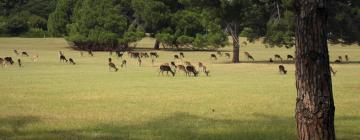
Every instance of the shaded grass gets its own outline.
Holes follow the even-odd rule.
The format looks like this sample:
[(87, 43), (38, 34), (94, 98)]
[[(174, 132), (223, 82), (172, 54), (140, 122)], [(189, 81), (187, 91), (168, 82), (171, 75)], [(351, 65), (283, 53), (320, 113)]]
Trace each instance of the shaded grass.
[[(211, 72), (211, 76), (206, 78), (203, 73), (198, 78), (186, 77), (180, 72), (175, 77), (158, 75), (158, 64), (171, 61), (176, 52), (170, 51), (159, 51), (160, 57), (153, 67), (148, 59), (144, 60), (144, 66), (138, 68), (137, 61), (124, 57), (129, 63), (128, 67), (121, 69), (118, 73), (108, 71), (107, 60), (109, 54), (105, 52), (95, 52), (95, 57), (85, 56), (81, 57), (79, 52), (69, 49), (64, 39), (40, 39), (0, 38), (0, 57), (9, 56), (22, 59), (25, 67), (21, 68), (14, 66), (0, 69), (0, 139), (253, 139), (257, 140), (268, 139), (296, 139), (294, 113), (296, 95), (294, 73), (294, 66), (290, 64), (284, 64), (290, 73), (286, 76), (277, 74), (278, 64), (224, 64), (229, 59), (221, 58), (217, 61), (208, 59), (212, 52), (185, 52), (186, 60), (195, 63), (199, 61), (205, 63)], [(336, 127), (338, 139), (360, 139), (360, 111), (359, 107), (360, 64), (332, 64), (338, 73), (333, 79), (333, 85), (336, 107)], [(294, 49), (276, 48), (264, 48), (257, 42), (241, 49), (251, 52), (258, 61), (265, 61), (275, 53), (285, 56), (292, 53)], [(330, 52), (331, 58), (347, 53), (352, 61), (360, 61), (359, 46), (337, 47), (330, 46)], [(31, 55), (40, 54), (39, 62), (33, 62), (28, 58), (15, 56), (11, 50), (15, 48), (28, 51)], [(65, 52), (65, 56), (74, 58), (78, 65), (74, 66), (60, 63), (57, 56), (60, 50)], [(153, 42), (149, 39), (145, 39), (137, 46), (151, 47)], [(116, 64), (120, 63), (121, 59), (113, 58)]]

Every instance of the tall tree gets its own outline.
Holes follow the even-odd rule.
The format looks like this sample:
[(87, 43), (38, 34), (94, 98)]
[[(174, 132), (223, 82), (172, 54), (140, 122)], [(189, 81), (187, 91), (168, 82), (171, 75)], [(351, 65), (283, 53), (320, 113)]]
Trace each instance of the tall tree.
[(296, 81), (297, 93), (295, 117), (296, 116), (298, 137), (299, 140), (335, 140), (334, 117), (335, 109), (333, 96), (332, 85), (329, 63), (329, 58), (327, 40), (327, 12), (328, 0), (296, 0), (294, 4), (295, 9), (296, 27), (295, 33), (296, 55)]

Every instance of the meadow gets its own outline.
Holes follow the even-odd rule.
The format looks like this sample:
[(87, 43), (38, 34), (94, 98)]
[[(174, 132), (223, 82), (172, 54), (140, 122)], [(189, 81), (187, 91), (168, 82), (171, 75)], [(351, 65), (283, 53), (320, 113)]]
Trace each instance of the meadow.
[[(219, 60), (210, 60), (211, 52), (196, 51), (192, 52), (185, 52), (185, 60), (195, 63), (203, 62), (211, 72), (209, 77), (202, 74), (198, 77), (187, 77), (182, 73), (177, 73), (175, 77), (159, 75), (159, 65), (163, 63), (173, 61), (174, 51), (158, 51), (160, 56), (153, 66), (150, 59), (143, 59), (143, 66), (139, 67), (136, 60), (130, 59), (126, 54), (123, 59), (128, 60), (128, 65), (117, 72), (109, 72), (107, 61), (110, 56), (108, 52), (94, 52), (94, 57), (86, 55), (80, 56), (79, 52), (70, 48), (65, 40), (60, 38), (37, 39), (15, 38), (0, 38), (0, 57), (9, 56), (23, 60), (23, 67), (11, 66), (0, 68), (0, 140), (25, 140), (70, 139), (150, 140), (229, 140), (233, 139), (270, 140), (287, 140), (296, 139), (296, 129), (294, 116), (296, 93), (295, 83), (294, 64), (284, 64), (288, 71), (288, 75), (278, 75), (278, 64), (260, 63), (251, 63), (229, 64), (229, 59), (220, 56)], [(350, 64), (330, 64), (338, 73), (332, 78), (336, 110), (335, 124), (337, 139), (346, 140), (360, 139), (360, 64), (355, 62)], [(247, 62), (242, 52), (247, 51), (251, 53), (257, 61), (266, 61), (275, 54), (281, 54), (284, 58), (288, 54), (294, 54), (294, 48), (265, 48), (263, 44), (259, 41), (241, 48), (240, 60)], [(335, 60), (340, 55), (349, 55), (351, 61), (360, 62), (360, 46), (354, 45), (347, 46), (337, 45), (330, 45), (331, 62)], [(21, 51), (25, 50), (31, 55), (39, 54), (39, 61), (33, 62), (30, 58), (14, 55), (13, 48)], [(73, 58), (78, 65), (72, 65), (59, 62), (58, 51), (63, 51), (67, 57)], [(148, 48), (153, 47), (154, 40), (147, 38), (138, 43), (137, 47)], [(122, 60), (113, 56), (114, 61), (118, 66)], [(222, 51), (230, 51), (231, 47), (226, 47)]]

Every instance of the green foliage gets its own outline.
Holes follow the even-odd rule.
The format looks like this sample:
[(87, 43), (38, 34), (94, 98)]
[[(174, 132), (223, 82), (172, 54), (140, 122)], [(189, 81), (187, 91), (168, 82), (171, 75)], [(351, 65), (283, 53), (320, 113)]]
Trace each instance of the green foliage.
[(28, 21), (31, 27), (34, 28), (39, 28), (45, 30), (47, 29), (47, 20), (44, 18), (36, 15), (32, 15), (31, 18), (30, 16)]
[(175, 36), (170, 34), (171, 33), (160, 33), (156, 34), (155, 38), (160, 41), (163, 45), (165, 47), (175, 47), (176, 42), (176, 38)]
[(183, 35), (181, 36), (176, 39), (176, 43), (181, 46), (185, 46), (190, 47), (190, 44), (192, 44), (194, 40), (194, 39), (195, 38), (191, 37), (185, 35)]
[(12, 35), (13, 36), (17, 36), (28, 31), (29, 29), (30, 28), (28, 23), (27, 22), (27, 15), (25, 13), (21, 13), (12, 16), (8, 19), (6, 27), (7, 29), (8, 34)]
[(295, 32), (294, 19), (295, 21), (293, 12), (289, 11), (285, 11), (284, 14), (284, 15), (280, 20), (274, 19), (269, 21), (267, 27), (267, 32), (266, 37), (264, 41), (271, 46), (283, 46), (288, 47), (286, 48), (292, 47), (295, 45), (294, 40), (294, 35), (295, 37), (294, 30)]
[(70, 23), (71, 15), (72, 15), (75, 3), (74, 1), (68, 0), (59, 0), (56, 7), (55, 11), (49, 15), (48, 23), (47, 27), (52, 36), (63, 36), (67, 35), (66, 26)]
[(50, 34), (46, 31), (42, 29), (38, 28), (32, 28), (27, 32), (23, 33), (20, 35), (21, 37), (32, 38), (37, 38), (48, 37)]

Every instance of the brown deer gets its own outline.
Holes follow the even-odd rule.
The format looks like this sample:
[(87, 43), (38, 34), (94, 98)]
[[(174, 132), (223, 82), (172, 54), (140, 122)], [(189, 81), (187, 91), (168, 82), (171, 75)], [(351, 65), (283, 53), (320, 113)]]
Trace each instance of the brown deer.
[(68, 61), (64, 55), (60, 55), (60, 62), (68, 62)]
[(287, 60), (294, 60), (294, 57), (291, 55), (287, 55)]
[(277, 54), (274, 55), (275, 59), (273, 60), (277, 60), (277, 59), (281, 61), (283, 60), (281, 56)]
[(163, 76), (163, 72), (167, 71), (165, 72), (167, 72), (167, 76), (169, 71), (173, 76), (175, 76), (175, 72), (173, 71), (169, 65), (162, 65), (160, 66), (160, 70), (159, 75), (161, 72)]
[(16, 60), (18, 61), (18, 66), (21, 67), (22, 67), (21, 59)]
[(187, 75), (190, 76), (191, 74), (192, 72), (195, 78), (198, 74), (198, 71), (196, 71), (195, 67), (191, 65), (187, 66), (186, 67)]
[(221, 57), (222, 56), (222, 52), (221, 51), (217, 51), (217, 54)]
[(198, 63), (199, 68), (201, 68), (203, 72), (206, 72), (206, 66), (201, 62)]
[(171, 66), (175, 68), (176, 70), (177, 66), (174, 61), (171, 61)]
[(185, 65), (189, 66), (187, 65), (192, 65), (191, 62), (187, 61), (186, 60)]
[(330, 72), (335, 76), (337, 72), (338, 71), (335, 71), (330, 65)]
[(339, 59), (341, 63), (342, 61), (342, 56), (338, 56), (338, 61)]
[(348, 55), (345, 55), (345, 61), (348, 62), (349, 60), (349, 59)]
[(212, 59), (217, 60), (217, 56), (215, 54), (211, 54), (210, 57)]
[(33, 56), (32, 57), (33, 62), (37, 62), (39, 57), (39, 55), (37, 54)]
[(5, 60), (2, 58), (0, 58), (0, 64), (3, 68), (5, 65)]
[(232, 57), (231, 56), (230, 53), (225, 53), (225, 57), (228, 58)]
[(184, 65), (177, 65), (177, 69), (180, 71), (183, 71), (186, 75), (186, 72), (187, 74), (186, 69)]
[(283, 65), (279, 65), (279, 73), (281, 74), (285, 74), (286, 76), (287, 72), (287, 71)]
[(75, 61), (71, 58), (69, 58), (70, 65), (71, 64), (76, 65)]
[(174, 55), (174, 59), (180, 59), (178, 55)]
[(19, 55), (18, 51), (15, 49), (14, 48), (14, 53), (17, 55)]
[(125, 67), (127, 63), (127, 61), (125, 60), (123, 60), (121, 66), (121, 68)]
[(157, 58), (160, 56), (156, 53), (158, 52), (150, 52), (150, 55), (153, 59), (154, 57)]
[(140, 57), (138, 59), (138, 63), (141, 68), (142, 61)]
[(88, 50), (88, 54), (91, 56), (94, 56), (93, 52), (91, 51), (93, 50)]
[(23, 53), (22, 51), (22, 56), (24, 56), (29, 57), (28, 53), (24, 51)]
[(109, 71), (111, 71), (111, 69), (114, 69), (115, 73), (116, 71), (117, 73), (118, 69), (114, 63), (113, 63), (111, 58), (107, 59), (109, 60), (109, 65), (108, 63), (109, 67)]
[(179, 54), (181, 58), (185, 58), (184, 54), (185, 53), (181, 52)]
[(252, 55), (248, 52), (244, 52), (244, 53), (248, 60), (252, 59), (250, 60), (254, 61), (254, 59)]

